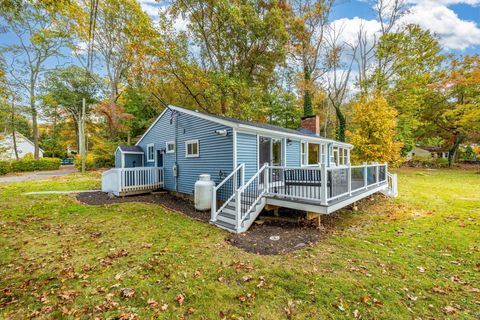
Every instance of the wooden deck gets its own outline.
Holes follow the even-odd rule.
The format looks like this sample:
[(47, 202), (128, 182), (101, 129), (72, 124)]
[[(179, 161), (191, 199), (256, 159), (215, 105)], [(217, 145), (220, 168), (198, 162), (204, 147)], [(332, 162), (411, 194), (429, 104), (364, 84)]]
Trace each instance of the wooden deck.
[(316, 167), (282, 167), (265, 165), (245, 184), (243, 177), (244, 164), (238, 167), (213, 190), (211, 222), (223, 228), (237, 233), (246, 231), (267, 204), (282, 207), (323, 214), (329, 214), (353, 203), (374, 193), (379, 192), (392, 196), (396, 196), (396, 175), (389, 174), (386, 164), (379, 164), (375, 163), (358, 166), (351, 166), (327, 167), (323, 165)]

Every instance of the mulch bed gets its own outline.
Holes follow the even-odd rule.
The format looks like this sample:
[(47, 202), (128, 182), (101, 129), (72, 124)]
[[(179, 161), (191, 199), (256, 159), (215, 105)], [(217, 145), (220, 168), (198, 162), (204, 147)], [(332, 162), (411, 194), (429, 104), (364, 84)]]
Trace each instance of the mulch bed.
[[(326, 215), (322, 216), (322, 224), (321, 228), (317, 228), (311, 221), (306, 221), (304, 212), (286, 209), (280, 209), (278, 218), (273, 217), (273, 215), (265, 212), (256, 220), (260, 223), (254, 223), (247, 232), (240, 234), (231, 234), (227, 235), (226, 240), (231, 244), (248, 252), (264, 255), (268, 255), (283, 254), (310, 246), (319, 241), (326, 238), (334, 225), (335, 215)], [(102, 192), (94, 192), (90, 193), (81, 193), (76, 196), (80, 202), (91, 205), (106, 205), (115, 203), (130, 202), (140, 202), (158, 204), (172, 210), (181, 212), (186, 215), (204, 222), (208, 222), (210, 218), (210, 212), (203, 212), (195, 210), (192, 202), (188, 200), (175, 196), (169, 193), (151, 194), (123, 197), (111, 197), (107, 194)]]
[(83, 203), (91, 205), (106, 205), (115, 203), (132, 202), (140, 202), (158, 204), (175, 211), (179, 211), (186, 215), (198, 220), (205, 222), (208, 222), (210, 218), (210, 212), (198, 211), (196, 210), (191, 202), (185, 199), (178, 197), (166, 192), (162, 193), (149, 194), (123, 197), (111, 197), (106, 193), (99, 191), (100, 192), (83, 193), (77, 194), (77, 200)]

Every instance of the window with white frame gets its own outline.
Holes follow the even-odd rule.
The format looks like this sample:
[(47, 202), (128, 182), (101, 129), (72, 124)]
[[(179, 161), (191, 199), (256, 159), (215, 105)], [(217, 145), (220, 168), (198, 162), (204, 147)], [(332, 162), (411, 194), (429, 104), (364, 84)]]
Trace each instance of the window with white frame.
[(306, 156), (307, 144), (306, 142), (302, 142), (301, 145), (301, 155), (300, 153), (301, 159), (301, 166), (306, 165)]
[(154, 160), (154, 144), (152, 143), (147, 145), (147, 161), (149, 162), (153, 162)]
[(175, 151), (175, 142), (173, 141), (169, 141), (167, 142), (166, 143), (166, 153), (174, 153)]
[(190, 140), (185, 142), (185, 147), (186, 157), (199, 157), (199, 140)]

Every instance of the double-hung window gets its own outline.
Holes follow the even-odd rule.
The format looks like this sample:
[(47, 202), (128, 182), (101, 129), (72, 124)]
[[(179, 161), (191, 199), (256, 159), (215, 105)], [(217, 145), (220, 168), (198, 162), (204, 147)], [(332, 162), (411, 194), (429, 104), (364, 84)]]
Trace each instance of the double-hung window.
[(154, 144), (152, 143), (147, 145), (147, 161), (149, 162), (153, 162), (154, 160)]
[(184, 155), (188, 158), (189, 157), (199, 157), (199, 140), (190, 140), (185, 142), (185, 150), (186, 154)]
[(174, 153), (175, 151), (175, 142), (173, 141), (169, 141), (167, 142), (166, 143), (166, 153)]

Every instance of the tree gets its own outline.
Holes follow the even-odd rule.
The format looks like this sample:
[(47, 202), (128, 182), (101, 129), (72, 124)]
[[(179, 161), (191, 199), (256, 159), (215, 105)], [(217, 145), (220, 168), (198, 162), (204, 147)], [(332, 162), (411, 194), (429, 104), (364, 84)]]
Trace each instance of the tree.
[[(194, 100), (197, 106), (206, 111), (241, 116), (245, 118), (252, 116), (252, 109), (262, 105), (262, 97), (275, 79), (275, 70), (285, 59), (288, 34), (285, 26), (286, 18), (284, 8), (281, 2), (215, 0), (211, 1), (192, 1), (178, 0), (173, 2), (170, 12), (173, 18), (181, 16), (188, 21), (188, 31), (179, 35), (178, 43), (183, 44), (180, 51), (188, 65), (184, 63), (170, 64), (172, 73)], [(203, 82), (205, 86), (199, 87), (197, 81)], [(188, 66), (184, 69), (176, 68), (180, 66)], [(195, 74), (193, 78), (189, 74)]]
[(325, 77), (326, 79), (326, 88), (328, 100), (334, 109), (337, 120), (336, 133), (336, 139), (344, 142), (347, 122), (342, 108), (348, 93), (347, 88), (351, 78), (351, 72), (357, 47), (352, 47), (353, 51), (349, 58), (345, 53), (347, 44), (340, 42), (340, 35), (342, 31), (332, 27), (329, 31), (327, 39), (326, 65), (328, 72)]
[(423, 124), (420, 117), (425, 108), (434, 108), (438, 101), (438, 96), (434, 91), (432, 86), (439, 78), (444, 57), (437, 39), (427, 30), (422, 30), (418, 25), (407, 25), (397, 31), (383, 35), (379, 41), (376, 56), (383, 61), (389, 61), (383, 64), (382, 73), (375, 74), (377, 83), (381, 87), (390, 105), (394, 106), (399, 113), (398, 120), (399, 134), (404, 144), (403, 153), (410, 151), (414, 146), (419, 137)]
[(98, 86), (85, 72), (82, 68), (75, 66), (71, 66), (67, 68), (60, 68), (49, 72), (46, 78), (43, 99), (47, 108), (54, 109), (56, 113), (60, 109), (65, 114), (72, 117), (74, 121), (77, 135), (77, 145), (80, 145), (80, 139), (79, 128), (82, 117), (83, 98), (86, 100), (86, 109), (85, 115), (87, 116), (91, 113), (93, 104), (97, 102)]
[(325, 34), (327, 27), (330, 12), (334, 2), (333, 0), (296, 0), (290, 2), (291, 8), (293, 15), (291, 43), (292, 47), (292, 56), (300, 62), (303, 76), (303, 83), (302, 87), (304, 116), (309, 116), (313, 115), (312, 92), (313, 83), (322, 75), (323, 70), (319, 67), (322, 49), (325, 44)]
[(427, 113), (427, 119), (433, 123), (439, 132), (443, 133), (449, 142), (450, 147), (448, 160), (450, 165), (457, 159), (459, 146), (465, 141), (471, 140), (480, 139), (480, 56), (475, 55), (473, 56), (466, 56), (462, 59), (454, 58), (450, 64), (448, 69), (444, 76), (437, 85), (437, 90), (440, 90), (444, 95), (444, 101), (435, 108), (431, 110)]
[(34, 158), (38, 159), (39, 153), (38, 110), (37, 92), (39, 81), (48, 68), (47, 62), (50, 58), (61, 56), (61, 48), (64, 47), (69, 36), (60, 23), (58, 23), (61, 19), (57, 11), (53, 10), (42, 1), (36, 2), (35, 1), (19, 0), (12, 6), (5, 6), (10, 9), (0, 11), (0, 17), (4, 20), (7, 25), (8, 30), (16, 36), (18, 43), (7, 46), (3, 48), (9, 55), (8, 71), (9, 75), (18, 87), (22, 87), (26, 92), (27, 99), (29, 104), (32, 121), (34, 149)]
[(389, 106), (385, 98), (379, 94), (368, 100), (364, 98), (353, 104), (352, 110), (350, 127), (346, 134), (349, 142), (356, 147), (352, 150), (352, 160), (357, 163), (365, 161), (371, 161), (388, 162), (394, 164), (398, 164), (400, 160), (400, 150), (403, 144), (396, 140), (396, 119), (397, 113), (394, 107)]
[(90, 41), (94, 55), (95, 62), (85, 60), (89, 58), (80, 50), (75, 51), (80, 62), (86, 67), (90, 64), (99, 63), (105, 69), (108, 81), (108, 100), (102, 104), (102, 114), (106, 116), (111, 124), (110, 129), (111, 139), (118, 134), (117, 129), (121, 127), (119, 123), (122, 119), (123, 112), (117, 102), (129, 77), (133, 66), (142, 63), (145, 52), (149, 46), (148, 42), (155, 33), (151, 19), (142, 9), (139, 3), (134, 0), (111, 0), (99, 1), (93, 9), (93, 20), (94, 28), (90, 28), (92, 21), (92, 12), (91, 1), (82, 0), (79, 8), (71, 7), (75, 10), (81, 10), (77, 13), (71, 13), (78, 25), (75, 29), (78, 45), (80, 45), (86, 41)]

